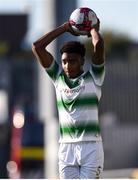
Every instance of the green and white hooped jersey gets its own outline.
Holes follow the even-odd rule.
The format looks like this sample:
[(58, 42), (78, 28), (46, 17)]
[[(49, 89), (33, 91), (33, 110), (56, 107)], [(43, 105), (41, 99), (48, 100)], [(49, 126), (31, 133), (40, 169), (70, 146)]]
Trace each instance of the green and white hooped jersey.
[(101, 96), (101, 87), (103, 83), (105, 72), (104, 64), (102, 65), (91, 65), (91, 66), (90, 70), (82, 74), (82, 75), (75, 79), (69, 79), (64, 73), (61, 67), (54, 61), (50, 67), (46, 69), (47, 72), (50, 77), (53, 81), (55, 87), (57, 99), (57, 104), (59, 115), (60, 134), (60, 138), (59, 142), (63, 142), (67, 143), (71, 142), (88, 141), (99, 141), (103, 139), (101, 139), (100, 128), (98, 118), (98, 107)]

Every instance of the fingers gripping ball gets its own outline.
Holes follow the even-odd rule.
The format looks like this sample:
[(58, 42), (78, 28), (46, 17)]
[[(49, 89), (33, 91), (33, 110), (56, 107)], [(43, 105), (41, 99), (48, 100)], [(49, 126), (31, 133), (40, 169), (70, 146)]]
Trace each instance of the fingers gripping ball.
[(91, 30), (93, 26), (97, 24), (98, 22), (97, 16), (94, 11), (89, 8), (85, 7), (80, 7), (82, 8), (78, 8), (73, 11), (70, 16), (69, 20), (72, 30), (76, 33), (80, 35), (88, 35), (90, 30)]

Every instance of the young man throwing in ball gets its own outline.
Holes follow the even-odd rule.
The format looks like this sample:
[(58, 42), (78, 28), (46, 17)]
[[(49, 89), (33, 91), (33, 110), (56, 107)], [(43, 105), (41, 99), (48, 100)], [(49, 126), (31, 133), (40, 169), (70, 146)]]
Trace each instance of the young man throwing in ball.
[(67, 22), (48, 33), (33, 43), (32, 49), (34, 54), (46, 71), (52, 80), (55, 86), (59, 116), (60, 137), (59, 144), (60, 142), (59, 153), (59, 170), (60, 178), (67, 179), (87, 179), (100, 178), (103, 167), (104, 156), (103, 153), (103, 147), (98, 118), (98, 105), (100, 100), (101, 94), (101, 87), (103, 83), (105, 71), (104, 70), (104, 43), (102, 38), (99, 32), (99, 22), (90, 30), (90, 34), (94, 51), (90, 67), (86, 73), (83, 68), (85, 57), (85, 49), (84, 45), (76, 41), (66, 42), (60, 50), (61, 56), (61, 67), (54, 59), (51, 53), (47, 51), (47, 46), (54, 40), (64, 33), (68, 32), (74, 35), (76, 34), (72, 30), (69, 22)]

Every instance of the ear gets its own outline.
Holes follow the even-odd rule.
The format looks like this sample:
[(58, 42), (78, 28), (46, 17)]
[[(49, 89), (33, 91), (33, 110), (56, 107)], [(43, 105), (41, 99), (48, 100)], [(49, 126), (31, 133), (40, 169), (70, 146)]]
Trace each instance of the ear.
[(81, 64), (83, 67), (85, 60), (84, 58), (81, 58)]

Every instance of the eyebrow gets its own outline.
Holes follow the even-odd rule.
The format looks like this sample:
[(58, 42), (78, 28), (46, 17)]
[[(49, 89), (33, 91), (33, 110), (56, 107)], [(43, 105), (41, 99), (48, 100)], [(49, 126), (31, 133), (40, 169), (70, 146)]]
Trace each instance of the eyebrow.
[(64, 61), (65, 60), (67, 60), (71, 61), (77, 58), (73, 57), (71, 58), (60, 58)]

